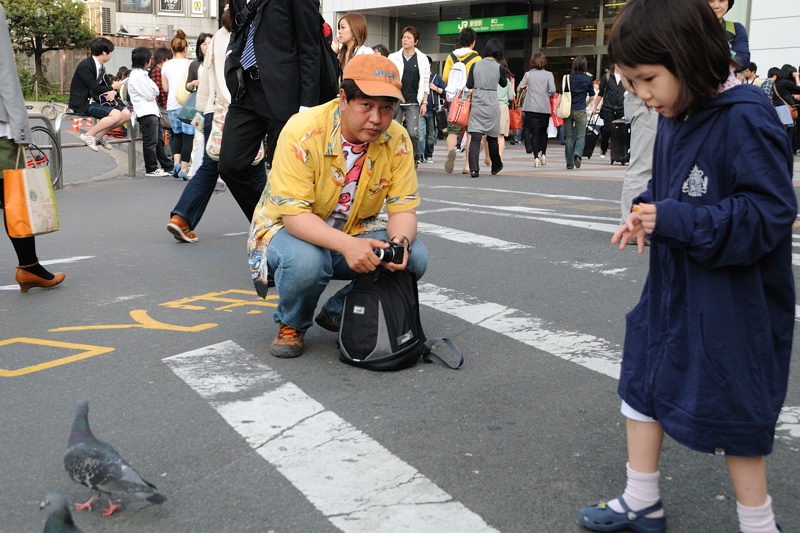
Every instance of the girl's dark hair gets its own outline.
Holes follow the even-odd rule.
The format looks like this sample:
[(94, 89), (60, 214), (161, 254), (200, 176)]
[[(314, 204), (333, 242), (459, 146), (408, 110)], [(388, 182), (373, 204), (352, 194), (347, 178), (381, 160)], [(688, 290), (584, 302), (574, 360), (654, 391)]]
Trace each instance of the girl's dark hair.
[(213, 34), (204, 32), (199, 34), (196, 43), (196, 52), (197, 60), (202, 63), (205, 59), (205, 55), (201, 48), (201, 44), (207, 39), (213, 38)]
[(152, 53), (150, 49), (146, 47), (137, 47), (132, 50), (131, 55), (131, 64), (132, 68), (138, 68), (145, 69), (150, 60)]
[(501, 42), (497, 39), (492, 38), (488, 40), (484, 46), (483, 51), (483, 57), (492, 57), (496, 60), (499, 61), (503, 59), (503, 46)]
[(571, 73), (583, 72), (586, 72), (588, 64), (585, 56), (579, 54), (573, 61)]
[(170, 45), (171, 48), (174, 53), (181, 53), (186, 51), (188, 44), (186, 40), (186, 35), (184, 31), (179, 28), (176, 32), (175, 37), (171, 40)]
[(788, 80), (793, 81), (794, 79), (793, 73), (797, 71), (791, 64), (785, 64), (780, 68), (780, 72), (778, 76), (779, 79), (784, 79)]
[(532, 56), (530, 63), (529, 68), (533, 69), (544, 70), (547, 66), (547, 60), (545, 54), (541, 53), (542, 52), (538, 52)]
[(702, 103), (715, 97), (734, 66), (725, 32), (705, 0), (630, 0), (622, 9), (612, 29), (608, 46), (610, 58), (613, 63), (629, 67), (644, 65), (662, 65), (678, 79), (679, 88), (674, 107), (674, 117), (685, 118)]

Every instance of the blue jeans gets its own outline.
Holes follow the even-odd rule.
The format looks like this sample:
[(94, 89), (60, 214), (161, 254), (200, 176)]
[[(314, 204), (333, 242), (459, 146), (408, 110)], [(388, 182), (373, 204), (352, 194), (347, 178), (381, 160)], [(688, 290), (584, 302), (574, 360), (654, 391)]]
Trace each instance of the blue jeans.
[[(273, 273), (275, 284), (280, 297), (279, 304), (273, 316), (275, 322), (291, 326), (296, 329), (305, 330), (311, 327), (315, 309), (322, 293), (331, 279), (352, 280), (360, 275), (349, 268), (344, 257), (337, 252), (317, 246), (292, 236), (284, 227), (273, 236), (267, 249), (267, 259), (269, 271)], [(428, 252), (423, 243), (417, 239), (412, 244), (407, 264), (407, 268), (418, 280), (427, 270)], [(323, 305), (323, 312), (336, 322), (340, 322), (344, 298), (352, 288), (352, 282), (339, 290)], [(388, 240), (386, 230), (378, 230), (357, 236), (361, 238), (371, 238), (381, 240)]]
[(420, 133), (419, 135), (420, 116), (419, 111), (421, 107), (417, 104), (399, 104), (396, 109), (394, 120), (403, 125), (404, 125), (409, 135), (411, 145), (413, 146), (415, 161), (418, 161), (421, 156), (419, 145)]
[(565, 143), (565, 156), (567, 168), (573, 168), (575, 156), (582, 157), (584, 149), (587, 120), (586, 110), (572, 110), (570, 116), (564, 120)]
[(435, 123), (435, 117), (433, 113), (429, 113), (423, 116), (420, 116), (419, 125), (419, 153), (421, 158), (431, 159), (433, 154), (437, 131)]
[[(195, 173), (192, 179), (186, 184), (180, 198), (170, 214), (177, 215), (186, 221), (191, 229), (195, 228), (199, 222), (206, 208), (215, 188), (218, 176), (218, 162), (210, 158), (204, 150), (202, 163)], [(266, 182), (265, 167), (263, 161), (257, 165), (250, 167), (250, 174), (253, 180), (262, 184)], [(204, 139), (207, 140), (211, 132), (213, 117), (212, 113), (204, 114)]]

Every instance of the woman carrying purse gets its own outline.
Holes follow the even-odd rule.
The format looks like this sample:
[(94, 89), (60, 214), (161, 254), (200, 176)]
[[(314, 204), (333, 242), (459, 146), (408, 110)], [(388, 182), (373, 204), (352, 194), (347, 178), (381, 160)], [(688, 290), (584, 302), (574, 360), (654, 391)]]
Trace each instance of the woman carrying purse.
[[(0, 85), (0, 170), (8, 170), (20, 168), (20, 160), (25, 161), (20, 151), (31, 139), (31, 131), (18, 76), (4, 76), (4, 80)], [(50, 288), (60, 284), (65, 278), (65, 274), (60, 272), (52, 273), (46, 270), (38, 261), (34, 236), (21, 238), (10, 238), (18, 260), (15, 279), (23, 293), (34, 287)], [(0, 4), (0, 27), (6, 27), (0, 33), (0, 68), (4, 72), (17, 72), (15, 65), (5, 12)], [(0, 173), (0, 207), (4, 207), (4, 184)], [(4, 226), (8, 235), (8, 228), (4, 217)]]

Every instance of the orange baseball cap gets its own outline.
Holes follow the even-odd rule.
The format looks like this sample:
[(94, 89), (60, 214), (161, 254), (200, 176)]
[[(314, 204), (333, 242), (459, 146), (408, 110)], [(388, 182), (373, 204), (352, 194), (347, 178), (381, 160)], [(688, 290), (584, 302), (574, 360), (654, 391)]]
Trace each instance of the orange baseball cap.
[(401, 82), (398, 69), (388, 58), (375, 54), (364, 54), (353, 57), (347, 64), (343, 73), (342, 79), (352, 79), (361, 91), (368, 96), (382, 96), (396, 98), (402, 102), (404, 101), (401, 90)]

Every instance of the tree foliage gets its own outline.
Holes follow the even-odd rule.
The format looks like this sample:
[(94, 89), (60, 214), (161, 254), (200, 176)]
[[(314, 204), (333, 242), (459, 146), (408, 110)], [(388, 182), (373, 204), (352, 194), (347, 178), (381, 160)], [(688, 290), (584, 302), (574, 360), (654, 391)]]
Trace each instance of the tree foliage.
[(34, 56), (36, 68), (35, 76), (41, 85), (46, 86), (42, 57), (45, 51), (67, 49), (87, 46), (94, 36), (94, 32), (84, 21), (85, 3), (77, 0), (12, 0), (4, 3), (12, 40), (19, 50)]

